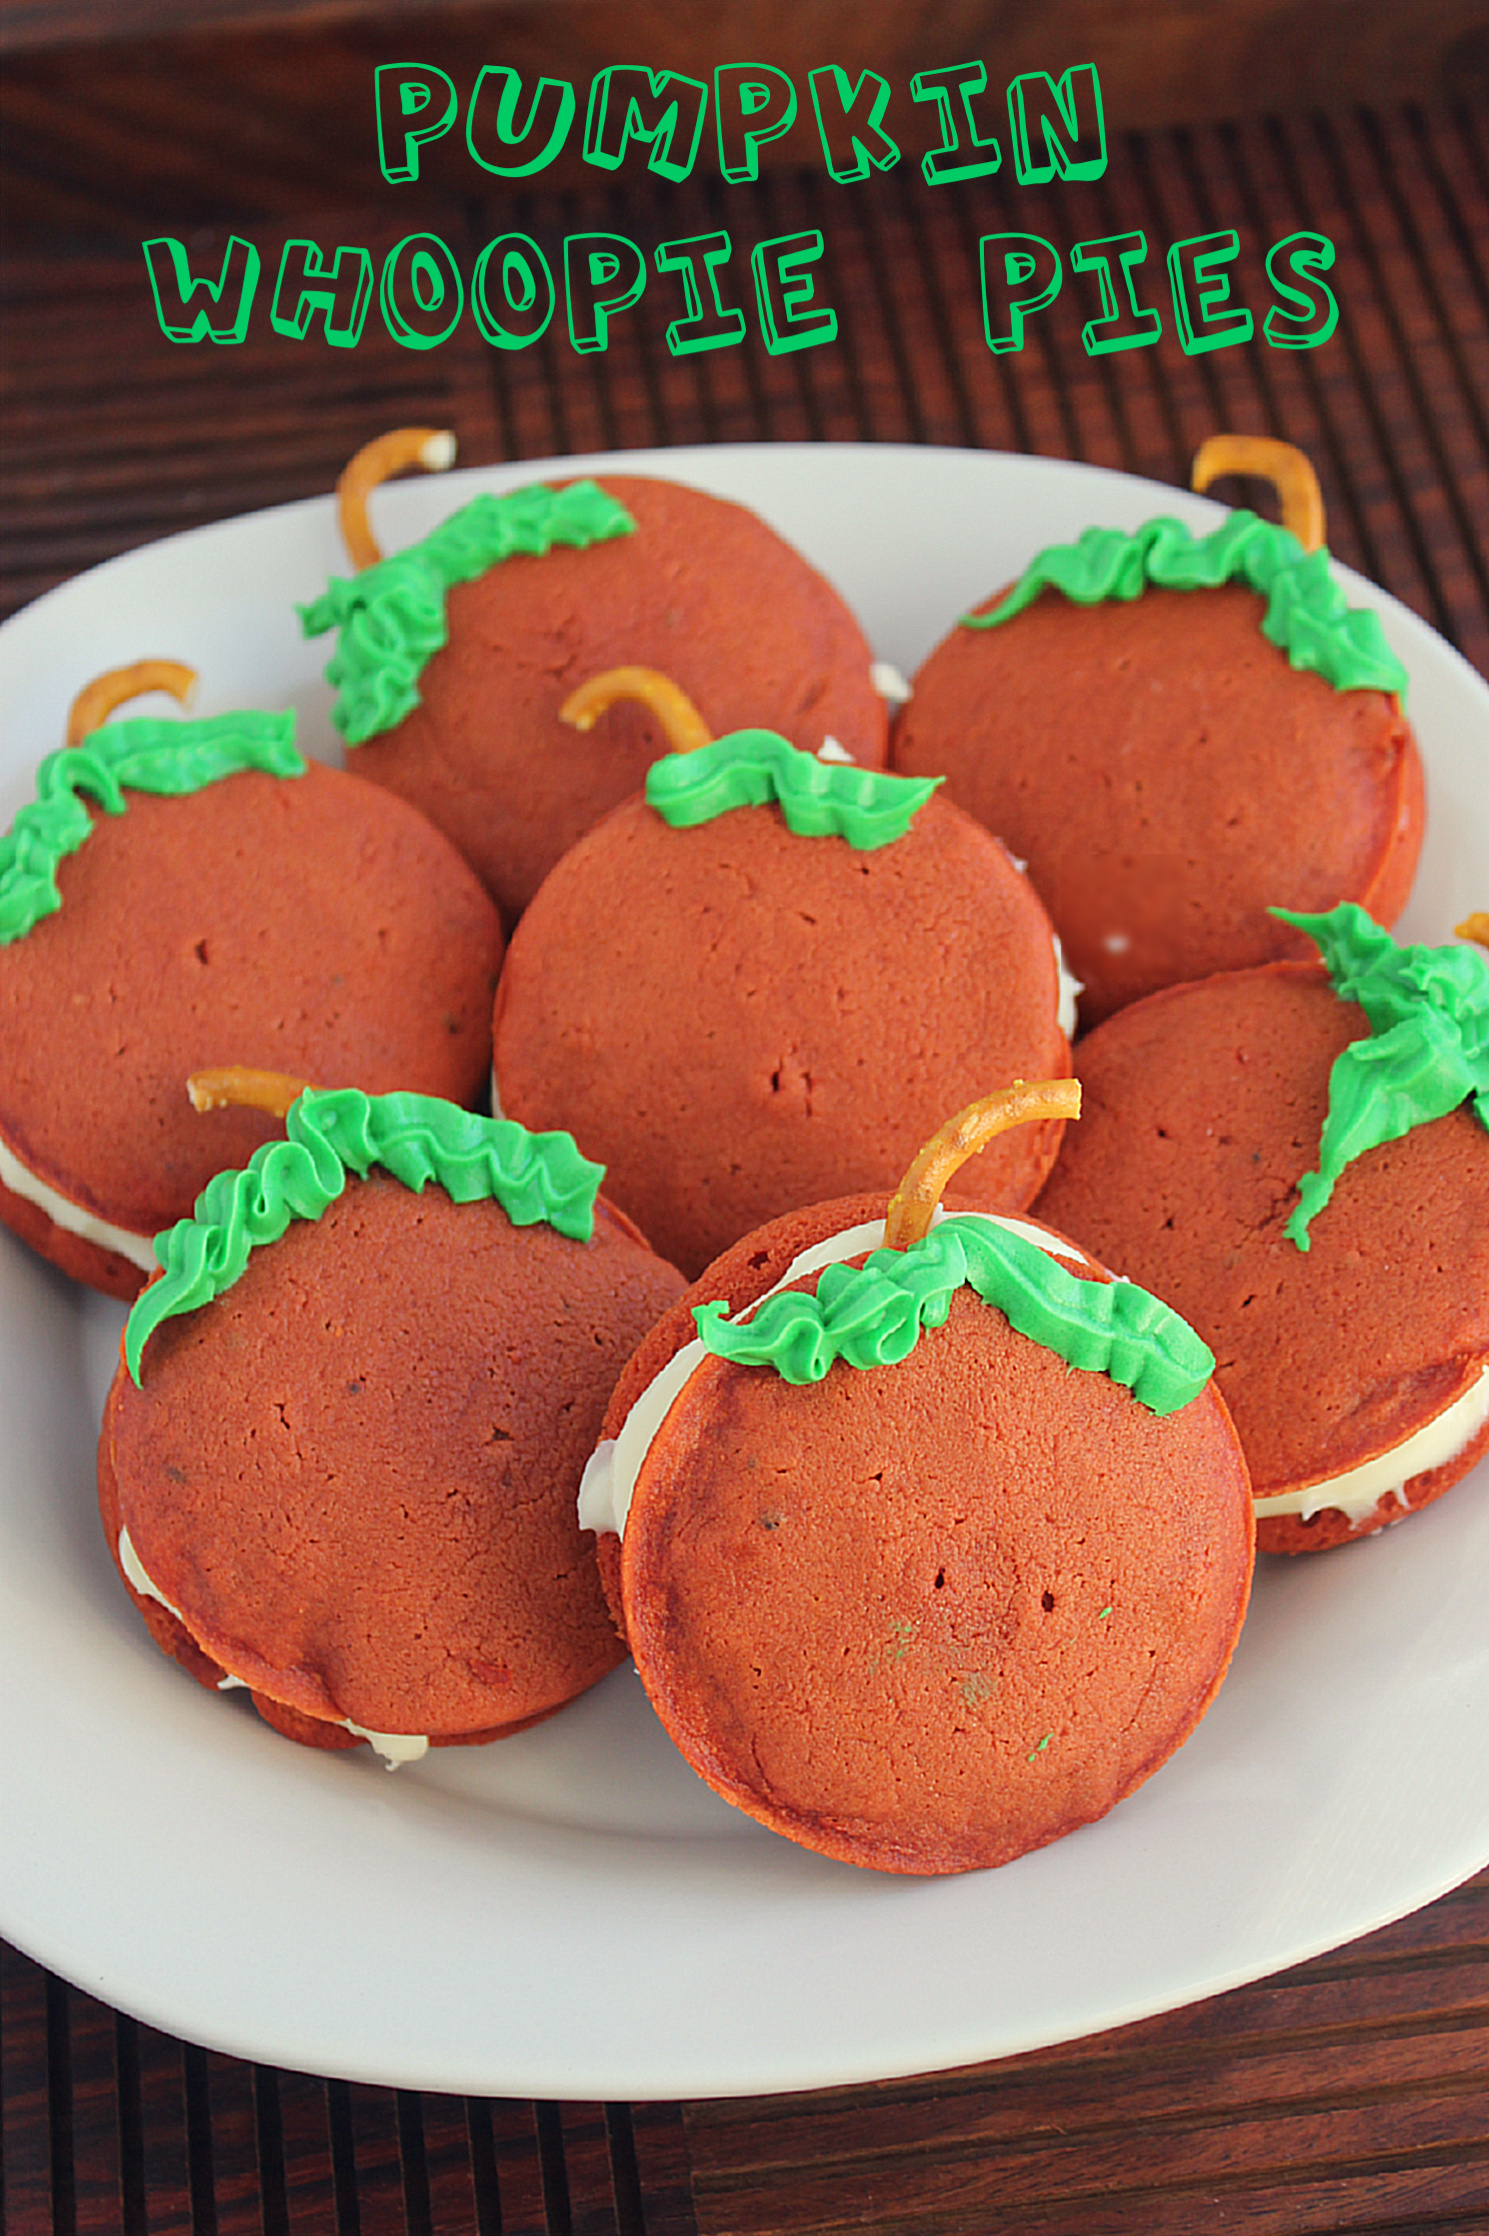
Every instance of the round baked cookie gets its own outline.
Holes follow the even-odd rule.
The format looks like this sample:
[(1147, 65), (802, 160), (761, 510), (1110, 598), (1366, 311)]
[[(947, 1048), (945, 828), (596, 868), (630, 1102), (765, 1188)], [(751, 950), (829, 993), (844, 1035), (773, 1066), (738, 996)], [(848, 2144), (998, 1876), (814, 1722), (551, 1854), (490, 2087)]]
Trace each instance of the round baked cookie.
[(38, 801), (22, 811), (0, 850), (0, 1219), (66, 1272), (120, 1297), (133, 1297), (155, 1264), (151, 1238), (188, 1212), (214, 1171), (247, 1156), (277, 1129), (273, 1118), (245, 1109), (198, 1116), (185, 1091), (190, 1073), (234, 1061), (331, 1085), (352, 1081), (372, 1091), (406, 1088), (473, 1103), (486, 1092), (491, 996), (503, 944), (490, 898), (447, 840), (406, 804), (357, 778), (305, 761), (293, 746), (293, 715), (247, 713), (196, 722), (130, 721), (109, 724), (40, 769)]
[[(997, 840), (925, 786), (824, 764), (754, 730), (656, 763), (646, 790), (588, 833), (550, 874), (514, 934), (496, 998), (493, 1074), (501, 1109), (531, 1126), (563, 1126), (607, 1166), (607, 1191), (690, 1277), (746, 1231), (794, 1206), (877, 1185), (904, 1165), (946, 1112), (1009, 1081), (1069, 1073), (1053, 935), (1039, 898)], [(967, 1186), (1006, 1209), (1030, 1202), (1055, 1155), (1057, 1121), (1001, 1136), (968, 1171)]]
[[(356, 750), (357, 771), (416, 805), (454, 841), (494, 895), (510, 928), (557, 859), (608, 810), (634, 792), (667, 742), (653, 715), (636, 703), (617, 704), (584, 736), (559, 720), (559, 707), (584, 678), (627, 662), (658, 667), (676, 679), (716, 732), (763, 721), (812, 753), (828, 738), (860, 765), (884, 765), (888, 721), (862, 630), (829, 582), (751, 510), (682, 484), (638, 477), (612, 476), (477, 498), (423, 543), (383, 561), (301, 610), (308, 632), (341, 626), (340, 646), (328, 673), (342, 688), (333, 719)], [(418, 573), (422, 602), (407, 595), (411, 569)]]
[(1307, 952), (1297, 933), (1266, 913), (1270, 903), (1310, 912), (1355, 900), (1386, 925), (1404, 908), (1420, 849), (1424, 812), (1421, 758), (1400, 704), (1406, 680), (1371, 613), (1347, 610), (1322, 550), (1307, 557), (1287, 532), (1240, 512), (1202, 539), (1174, 520), (1154, 520), (1131, 536), (1104, 529), (1038, 555), (1019, 582), (962, 619), (922, 665), (893, 735), (891, 765), (910, 774), (945, 773), (947, 793), (1026, 859), (1081, 983), (1083, 1028), (1160, 986)]
[(1376, 1045), (1364, 1010), (1336, 994), (1321, 967), (1284, 962), (1164, 991), (1106, 1021), (1076, 1051), (1084, 1107), (1039, 1201), (1039, 1211), (1176, 1307), (1216, 1351), (1216, 1381), (1230, 1408), (1253, 1475), (1261, 1550), (1317, 1551), (1373, 1531), (1438, 1497), (1489, 1448), (1489, 1135), (1465, 1105), (1368, 1148), (1341, 1171), (1328, 1204), (1311, 1216), (1305, 1252), (1295, 1243), (1299, 1181), (1317, 1162), (1330, 1099), (1330, 1070), (1348, 1047)]
[[(605, 1609), (592, 1549), (575, 1522), (575, 1490), (620, 1365), (682, 1284), (621, 1215), (593, 1196), (598, 1174), (565, 1141), (526, 1143), (519, 1130), (415, 1096), (306, 1095), (289, 1113), (290, 1140), (270, 1146), (245, 1174), (220, 1175), (197, 1217), (171, 1236), (167, 1270), (135, 1306), (122, 1364), (107, 1404), (99, 1460), (100, 1507), (111, 1551), (153, 1635), (204, 1685), (246, 1684), (267, 1721), (305, 1744), (343, 1748), (368, 1737), (390, 1761), (517, 1730), (562, 1706), (624, 1658)], [(268, 1245), (243, 1249), (239, 1277), (202, 1281), (244, 1226)]]
[[(948, 1271), (945, 1315), (909, 1348), (870, 1329), (851, 1295), (825, 1308), (889, 1353), (881, 1365), (832, 1356), (820, 1380), (786, 1381), (773, 1365), (717, 1355), (693, 1343), (692, 1300), (722, 1298), (743, 1326), (715, 1327), (709, 1340), (749, 1338), (770, 1310), (823, 1298), (848, 1267), (913, 1256), (883, 1249), (883, 1194), (800, 1211), (743, 1240), (659, 1323), (619, 1382), (580, 1500), (620, 1589), (635, 1664), (663, 1722), (691, 1764), (724, 1797), (786, 1836), (845, 1861), (901, 1873), (954, 1872), (999, 1864), (1099, 1817), (1152, 1773), (1194, 1728), (1222, 1679), (1245, 1611), (1253, 1553), (1247, 1474), (1222, 1402), (1193, 1366), (1194, 1338), (1182, 1331), (1190, 1380), (1163, 1393), (1163, 1416), (1102, 1371), (1079, 1371)], [(1069, 1290), (1121, 1290), (1078, 1248), (1031, 1220), (968, 1218), (961, 1210), (927, 1238), (936, 1251), (967, 1231), (1009, 1237)], [(1119, 1309), (1172, 1320), (1128, 1288)]]

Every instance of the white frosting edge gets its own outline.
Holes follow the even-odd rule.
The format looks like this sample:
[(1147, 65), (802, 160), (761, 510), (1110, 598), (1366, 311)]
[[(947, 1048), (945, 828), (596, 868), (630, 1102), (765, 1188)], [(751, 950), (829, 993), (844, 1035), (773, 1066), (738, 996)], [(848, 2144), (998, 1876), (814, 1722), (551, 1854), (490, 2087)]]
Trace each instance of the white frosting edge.
[[(578, 1517), (580, 1528), (623, 1537), (636, 1482), (652, 1443), (679, 1395), (708, 1354), (702, 1342), (696, 1339), (679, 1350), (637, 1397), (617, 1438), (602, 1440), (586, 1464), (579, 1490)], [(798, 1254), (774, 1286), (735, 1315), (733, 1324), (740, 1324), (778, 1291), (829, 1266), (870, 1252), (884, 1244), (885, 1220), (881, 1218), (845, 1229)], [(1017, 1217), (975, 1212), (949, 1214), (938, 1204), (932, 1213), (933, 1226), (949, 1216), (981, 1219), (1033, 1242), (1050, 1256), (1070, 1258), (1081, 1265), (1090, 1262), (1085, 1251)]]
[(896, 705), (908, 702), (913, 695), (913, 688), (898, 669), (891, 663), (881, 660), (871, 662), (870, 677), (872, 687), (878, 695)]
[[(428, 1753), (430, 1741), (426, 1735), (377, 1732), (359, 1725), (347, 1718), (334, 1719), (347, 1731), (370, 1744), (391, 1771)], [(121, 1526), (118, 1544), (118, 1553), (121, 1569), (135, 1591), (161, 1605), (190, 1634), (190, 1627), (181, 1611), (159, 1590), (143, 1566), (126, 1526)], [(245, 1680), (228, 1672), (219, 1682), (217, 1689), (224, 1690), (248, 1686)]]
[(0, 1140), (0, 1182), (12, 1193), (42, 1208), (57, 1226), (121, 1256), (150, 1274), (159, 1269), (153, 1246), (154, 1237), (123, 1229), (89, 1213), (41, 1181)]
[(1408, 1508), (1404, 1486), (1414, 1477), (1446, 1465), (1466, 1448), (1489, 1419), (1489, 1367), (1487, 1363), (1468, 1390), (1420, 1429), (1395, 1446), (1352, 1469), (1292, 1491), (1254, 1500), (1257, 1520), (1294, 1514), (1306, 1521), (1325, 1508), (1340, 1511), (1353, 1523), (1366, 1519), (1386, 1494), (1394, 1491), (1403, 1509)]
[(1078, 998), (1084, 990), (1084, 983), (1075, 978), (1066, 964), (1059, 935), (1056, 931), (1052, 934), (1058, 981), (1057, 1022), (1068, 1041), (1074, 1039), (1078, 1020)]

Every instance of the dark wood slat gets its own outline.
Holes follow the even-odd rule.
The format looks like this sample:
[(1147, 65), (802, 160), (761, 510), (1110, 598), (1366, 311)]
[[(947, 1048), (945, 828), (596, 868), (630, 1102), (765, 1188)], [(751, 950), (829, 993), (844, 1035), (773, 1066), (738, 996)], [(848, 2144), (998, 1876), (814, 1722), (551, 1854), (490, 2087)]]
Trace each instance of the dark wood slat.
[(150, 2236), (191, 2236), (192, 2224), (188, 2166), (186, 2104), (182, 2046), (151, 2028), (137, 2029), (144, 2185), (148, 2203)]
[(0, 2151), (7, 2222), (21, 2227), (50, 2228), (52, 2195), (46, 2035), (46, 1982), (39, 1969), (0, 1943), (0, 2025), (3, 2029), (3, 2055), (0, 2060)]
[(112, 2012), (86, 1995), (69, 1989), (72, 2084), (72, 2154), (77, 2236), (117, 2236), (123, 2214), (115, 2018)]
[(644, 2210), (646, 2236), (698, 2236), (691, 2189), (689, 2143), (682, 2108), (674, 2103), (633, 2105), (631, 2115)]
[(212, 2053), (205, 2060), (209, 2111), (213, 2196), (218, 2236), (261, 2236), (263, 2221), (259, 2172), (258, 2123), (252, 2068), (238, 2060)]
[(503, 2236), (550, 2236), (535, 2105), (513, 2100), (490, 2100), (499, 2180)]

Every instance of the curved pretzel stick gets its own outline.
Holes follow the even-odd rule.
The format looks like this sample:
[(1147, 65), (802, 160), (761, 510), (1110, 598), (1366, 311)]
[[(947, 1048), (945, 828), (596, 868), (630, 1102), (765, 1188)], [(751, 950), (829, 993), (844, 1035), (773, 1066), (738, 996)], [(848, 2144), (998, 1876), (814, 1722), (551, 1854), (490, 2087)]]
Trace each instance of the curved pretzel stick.
[(1476, 911), (1455, 928), (1456, 936), (1489, 948), (1489, 912)]
[(155, 658), (103, 673), (84, 686), (71, 703), (64, 740), (69, 748), (79, 746), (120, 704), (151, 691), (166, 691), (184, 706), (189, 705), (198, 681), (197, 672), (183, 663)]
[(1191, 471), (1191, 488), (1202, 493), (1218, 477), (1231, 473), (1261, 477), (1272, 483), (1280, 499), (1283, 523), (1310, 553), (1324, 545), (1326, 524), (1322, 495), (1314, 469), (1305, 454), (1294, 446), (1271, 438), (1220, 433), (1205, 440), (1196, 452)]
[(659, 671), (641, 666), (623, 666), (598, 674), (576, 688), (559, 709), (559, 719), (586, 733), (611, 704), (625, 697), (641, 701), (657, 716), (673, 752), (688, 752), (711, 742), (710, 732), (700, 713), (675, 682)]
[(377, 563), (384, 554), (369, 525), (366, 506), (372, 490), (394, 475), (416, 465), (429, 472), (445, 472), (453, 463), (457, 448), (454, 432), (420, 428), (403, 428), (390, 431), (363, 446), (347, 464), (336, 485), (339, 525), (351, 561), (359, 571)]
[(1073, 1077), (1029, 1083), (1017, 1080), (1009, 1087), (973, 1102), (945, 1123), (918, 1152), (890, 1203), (886, 1220), (885, 1247), (903, 1249), (929, 1232), (934, 1211), (947, 1184), (961, 1165), (999, 1134), (1021, 1124), (1048, 1119), (1074, 1119), (1080, 1116), (1081, 1084)]
[(196, 1072), (187, 1079), (187, 1092), (194, 1109), (200, 1112), (232, 1107), (259, 1109), (282, 1119), (296, 1099), (307, 1089), (308, 1083), (283, 1074), (236, 1066), (229, 1066)]

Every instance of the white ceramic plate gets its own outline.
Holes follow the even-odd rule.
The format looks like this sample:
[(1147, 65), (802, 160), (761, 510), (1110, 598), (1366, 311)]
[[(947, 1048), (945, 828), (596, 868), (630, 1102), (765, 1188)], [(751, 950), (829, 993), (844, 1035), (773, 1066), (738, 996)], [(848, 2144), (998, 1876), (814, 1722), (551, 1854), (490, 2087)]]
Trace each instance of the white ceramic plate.
[[(929, 1882), (860, 1873), (778, 1840), (706, 1792), (671, 1750), (628, 1668), (544, 1727), (485, 1750), (448, 1750), (390, 1776), (371, 1756), (314, 1754), (279, 1740), (234, 1699), (209, 1696), (157, 1653), (116, 1582), (93, 1505), (94, 1431), (122, 1317), (0, 1239), (0, 1929), (47, 1966), (153, 2024), (250, 2059), (413, 2088), (561, 2098), (689, 2097), (812, 2087), (987, 2059), (1118, 2024), (1258, 1977), (1365, 1932), (1426, 1902), (1489, 1861), (1489, 1465), (1411, 1523), (1324, 1558), (1264, 1564), (1230, 1681), (1190, 1745), (1105, 1821), (1000, 1871)], [(878, 654), (910, 672), (955, 616), (1048, 543), (1096, 521), (1132, 526), (1159, 508), (1210, 526), (1218, 508), (1165, 488), (1064, 463), (910, 448), (762, 446), (563, 460), (561, 470), (658, 471), (752, 503), (826, 569), (858, 611)], [(69, 695), (91, 673), (153, 652), (190, 659), (204, 674), (203, 708), (295, 704), (311, 745), (330, 751), (324, 644), (304, 645), (289, 607), (344, 567), (328, 502), (308, 502), (191, 533), (120, 558), (47, 596), (0, 630), (0, 829), (28, 793), (34, 761), (59, 742)], [(1489, 693), (1460, 659), (1398, 603), (1354, 580), (1405, 660), (1430, 782), (1430, 836), (1404, 935), (1439, 940), (1489, 896)], [(473, 490), (540, 478), (533, 464), (389, 488), (375, 502), (390, 548), (424, 531)]]

